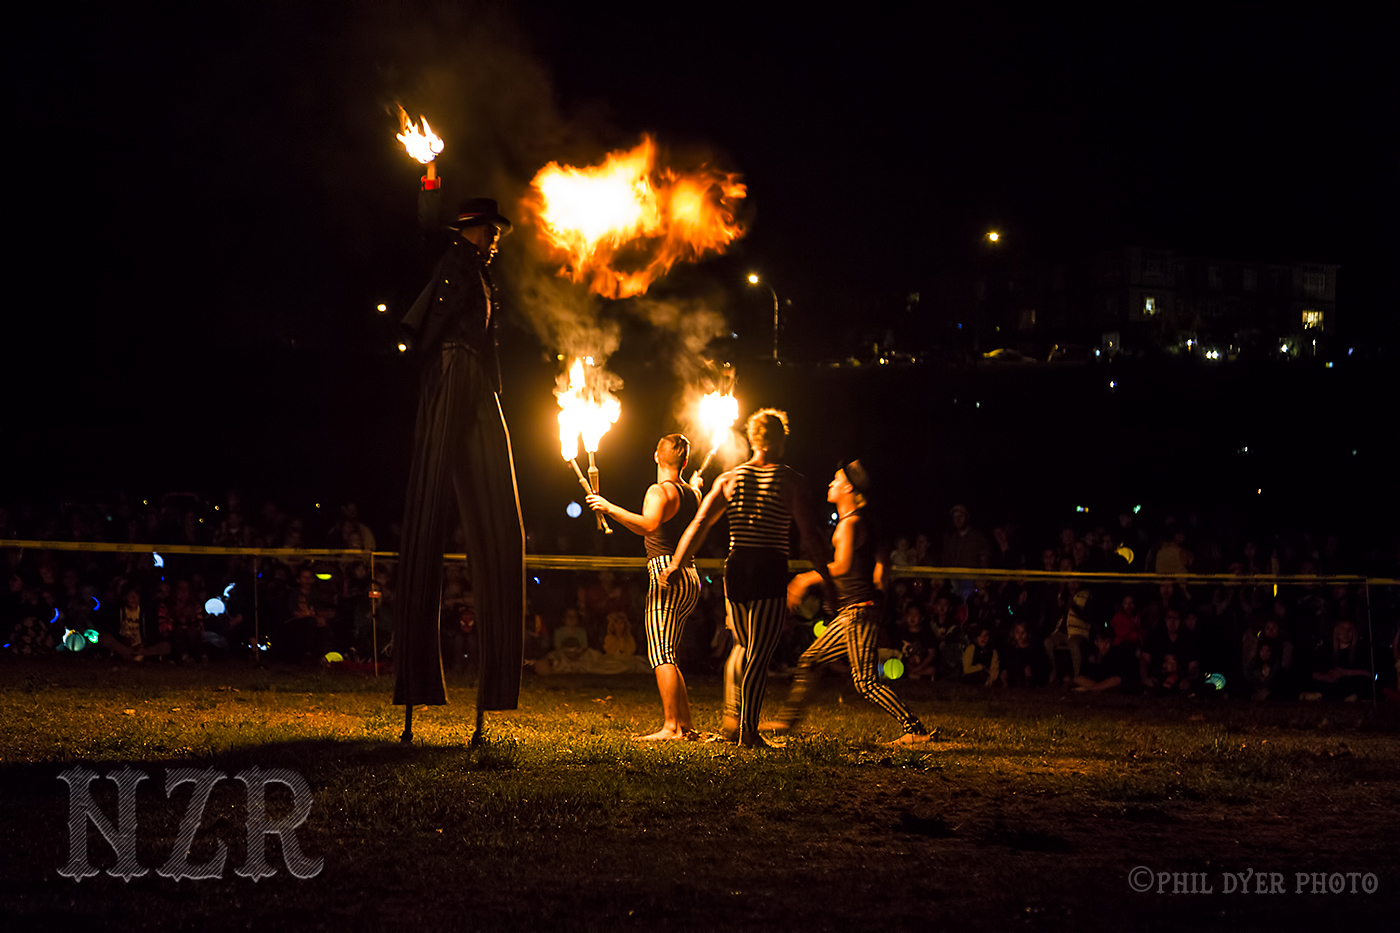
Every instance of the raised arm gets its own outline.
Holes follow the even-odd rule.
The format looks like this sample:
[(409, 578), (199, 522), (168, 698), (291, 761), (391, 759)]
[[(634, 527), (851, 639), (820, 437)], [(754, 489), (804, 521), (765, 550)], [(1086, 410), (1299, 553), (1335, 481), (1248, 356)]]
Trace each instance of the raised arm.
[(678, 543), (676, 551), (661, 578), (663, 583), (669, 581), (672, 574), (688, 564), (714, 525), (727, 508), (733, 478), (731, 473), (725, 473), (716, 479), (701, 503), (695, 517), (686, 529)]
[(654, 484), (647, 490), (641, 514), (633, 513), (618, 506), (600, 495), (592, 494), (586, 497), (588, 507), (616, 520), (633, 533), (643, 536), (655, 532), (668, 517), (674, 516), (679, 504), (677, 492), (668, 486)]

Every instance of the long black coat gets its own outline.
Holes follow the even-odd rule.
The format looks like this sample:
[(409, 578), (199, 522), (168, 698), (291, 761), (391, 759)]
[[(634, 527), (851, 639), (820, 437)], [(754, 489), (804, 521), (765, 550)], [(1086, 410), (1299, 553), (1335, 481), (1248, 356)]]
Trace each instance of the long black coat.
[(498, 400), (499, 374), (494, 345), (495, 301), (485, 261), (472, 243), (455, 237), (435, 268), (433, 276), (403, 321), (422, 371), (412, 464), (406, 497), (397, 585), (399, 605), (394, 641), (396, 676), (394, 703), (401, 705), (439, 705), (447, 703), (440, 650), (439, 617), (444, 543), (451, 525), (448, 508), (455, 499), (466, 536), (479, 646), (478, 706), (485, 710), (515, 709), (518, 701), (523, 655), (524, 607), (524, 537), (509, 438)]

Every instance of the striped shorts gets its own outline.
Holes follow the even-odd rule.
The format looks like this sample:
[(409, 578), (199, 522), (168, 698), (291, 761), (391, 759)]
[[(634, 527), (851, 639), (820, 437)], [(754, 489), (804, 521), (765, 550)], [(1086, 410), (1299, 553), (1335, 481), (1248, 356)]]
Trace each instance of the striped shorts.
[(658, 578), (670, 563), (670, 555), (660, 555), (649, 560), (647, 565), (650, 580), (645, 607), (645, 629), (649, 664), (654, 668), (667, 664), (676, 664), (677, 649), (681, 640), (685, 621), (697, 605), (700, 593), (700, 582), (697, 570), (691, 565), (672, 578), (671, 586), (664, 588), (658, 585)]

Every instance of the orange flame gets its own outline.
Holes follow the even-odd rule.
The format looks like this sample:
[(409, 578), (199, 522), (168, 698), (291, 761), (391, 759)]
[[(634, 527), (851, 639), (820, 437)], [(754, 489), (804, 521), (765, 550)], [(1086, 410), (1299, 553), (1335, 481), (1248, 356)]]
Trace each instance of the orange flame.
[(708, 252), (720, 253), (745, 230), (733, 217), (738, 201), (746, 196), (746, 187), (737, 180), (739, 176), (706, 167), (687, 173), (657, 167), (655, 140), (646, 135), (635, 149), (610, 153), (601, 165), (579, 168), (551, 162), (536, 175), (524, 208), (537, 218), (540, 235), (556, 257), (566, 263), (559, 273), (609, 299), (643, 295), (654, 281), (667, 273), (678, 260), (697, 261)]
[(722, 394), (718, 392), (711, 392), (702, 397), (699, 402), (698, 417), (711, 439), (710, 456), (716, 453), (727, 437), (730, 429), (738, 418), (739, 410), (737, 399), (731, 394)]
[(593, 368), (593, 357), (577, 357), (569, 368), (567, 389), (562, 384), (556, 392), (561, 410), (559, 416), (561, 455), (567, 461), (577, 457), (580, 437), (586, 451), (593, 454), (598, 450), (600, 439), (620, 417), (620, 402), (603, 387), (600, 371)]
[(425, 117), (420, 115), (423, 125), (423, 131), (410, 121), (404, 109), (400, 105), (399, 112), (401, 131), (396, 137), (404, 146), (409, 155), (421, 163), (426, 164), (433, 162), (437, 155), (441, 153), (445, 147), (444, 141), (433, 132)]

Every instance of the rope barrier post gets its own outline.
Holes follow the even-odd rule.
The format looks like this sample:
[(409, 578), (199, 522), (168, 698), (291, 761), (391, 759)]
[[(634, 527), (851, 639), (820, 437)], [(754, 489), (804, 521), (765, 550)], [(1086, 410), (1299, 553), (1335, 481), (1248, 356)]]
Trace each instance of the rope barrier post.
[(261, 647), (260, 632), (259, 599), (258, 591), (260, 574), (259, 569), (259, 556), (253, 555), (253, 578), (252, 582), (254, 603), (254, 623), (253, 656), (255, 664), (261, 664)]
[[(372, 660), (374, 676), (378, 678), (377, 621), (377, 611), (378, 599), (371, 595), (370, 602), (370, 608), (372, 631)], [(371, 551), (369, 559), (370, 589), (371, 594), (378, 592), (374, 564), (374, 552)]]
[(1378, 702), (1378, 677), (1376, 669), (1376, 647), (1373, 627), (1371, 605), (1371, 598), (1369, 590), (1369, 577), (1363, 579), (1363, 591), (1366, 604), (1368, 628), (1368, 648), (1370, 656), (1372, 679), (1371, 683), (1373, 710)]

